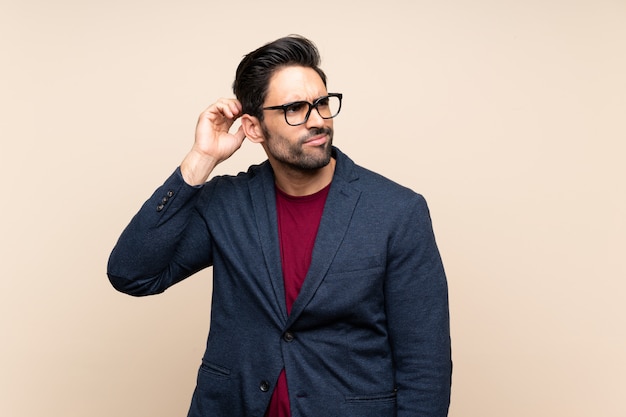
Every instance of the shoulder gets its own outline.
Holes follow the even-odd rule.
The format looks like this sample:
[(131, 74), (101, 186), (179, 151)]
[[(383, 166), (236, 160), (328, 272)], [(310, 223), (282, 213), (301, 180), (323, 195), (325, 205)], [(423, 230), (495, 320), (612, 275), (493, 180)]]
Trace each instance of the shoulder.
[(213, 190), (226, 188), (226, 189), (247, 187), (250, 182), (263, 177), (269, 174), (271, 177), (271, 168), (268, 161), (251, 166), (245, 171), (240, 172), (237, 174), (223, 174), (212, 177), (208, 182), (203, 185), (203, 188), (207, 188)]
[(240, 200), (249, 198), (250, 188), (253, 183), (257, 183), (261, 184), (272, 180), (272, 171), (268, 161), (250, 166), (247, 171), (243, 171), (235, 175), (231, 174), (218, 175), (212, 178), (202, 186), (201, 201), (205, 203), (218, 199), (223, 202), (228, 201), (235, 203)]
[(362, 198), (379, 201), (387, 206), (399, 205), (406, 208), (407, 205), (425, 205), (425, 200), (423, 196), (410, 188), (400, 184), (376, 172), (357, 164), (346, 155), (337, 149), (336, 156), (338, 162), (337, 177), (339, 181), (345, 181), (349, 186), (354, 188), (361, 193)]

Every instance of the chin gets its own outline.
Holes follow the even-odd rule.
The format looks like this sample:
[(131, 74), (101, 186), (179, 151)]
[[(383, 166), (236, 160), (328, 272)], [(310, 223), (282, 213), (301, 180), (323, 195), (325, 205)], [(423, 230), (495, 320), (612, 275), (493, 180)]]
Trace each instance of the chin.
[(322, 155), (304, 156), (299, 162), (300, 168), (307, 170), (315, 170), (323, 168), (329, 164), (332, 156), (332, 150), (331, 143), (329, 142), (319, 148), (319, 151), (324, 153)]

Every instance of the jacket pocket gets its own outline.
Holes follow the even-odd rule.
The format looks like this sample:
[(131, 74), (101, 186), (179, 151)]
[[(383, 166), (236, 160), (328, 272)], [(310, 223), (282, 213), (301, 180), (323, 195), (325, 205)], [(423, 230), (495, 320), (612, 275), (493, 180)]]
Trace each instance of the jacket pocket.
[(344, 397), (347, 403), (354, 403), (385, 402), (395, 402), (397, 395), (396, 391), (391, 391), (393, 392), (385, 393), (372, 394), (349, 396)]
[(348, 416), (369, 417), (395, 417), (397, 412), (396, 399), (397, 396), (395, 390), (394, 392), (375, 394), (348, 396), (345, 397), (345, 401), (343, 405), (344, 411), (344, 415)]
[(382, 256), (376, 255), (365, 257), (360, 257), (356, 255), (347, 260), (343, 261), (334, 261), (328, 272), (328, 275), (339, 275), (347, 273), (360, 272), (367, 272), (368, 270), (383, 269), (385, 264)]
[(224, 378), (230, 378), (230, 369), (208, 362), (203, 362), (200, 367), (200, 371), (211, 376), (219, 377)]
[(192, 399), (188, 415), (190, 417), (215, 416), (241, 416), (245, 415), (242, 405), (238, 395), (238, 390), (233, 388), (235, 384), (234, 378), (231, 379), (230, 370), (221, 366), (203, 361), (198, 371), (197, 384)]

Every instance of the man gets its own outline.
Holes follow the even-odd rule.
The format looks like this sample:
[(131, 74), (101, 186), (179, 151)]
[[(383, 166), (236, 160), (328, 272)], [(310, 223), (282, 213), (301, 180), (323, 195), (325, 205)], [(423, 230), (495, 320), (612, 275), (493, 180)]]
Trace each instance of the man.
[[(430, 417), (447, 415), (451, 380), (450, 340), (446, 278), (433, 234), (426, 202), (421, 196), (359, 166), (333, 146), (333, 118), (340, 112), (342, 95), (328, 92), (316, 47), (306, 38), (291, 36), (274, 41), (248, 54), (237, 68), (234, 90), (237, 99), (220, 99), (200, 115), (192, 149), (169, 179), (150, 197), (124, 231), (110, 257), (107, 274), (114, 288), (135, 296), (155, 294), (210, 265), (214, 276), (210, 331), (189, 413), (191, 417), (243, 416), (294, 417)], [(264, 147), (268, 160), (236, 176), (217, 176), (206, 182), (215, 166), (230, 157), (246, 138)], [(228, 133), (237, 118), (242, 124), (235, 133)]]

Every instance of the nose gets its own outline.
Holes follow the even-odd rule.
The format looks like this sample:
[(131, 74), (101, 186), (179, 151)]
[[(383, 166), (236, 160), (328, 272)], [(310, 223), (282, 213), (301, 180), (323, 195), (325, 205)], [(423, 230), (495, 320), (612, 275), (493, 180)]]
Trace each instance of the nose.
[(309, 128), (323, 127), (325, 123), (325, 119), (323, 119), (318, 111), (317, 107), (311, 109), (308, 120), (307, 119), (306, 126)]

